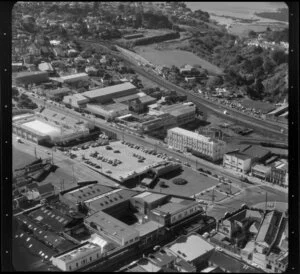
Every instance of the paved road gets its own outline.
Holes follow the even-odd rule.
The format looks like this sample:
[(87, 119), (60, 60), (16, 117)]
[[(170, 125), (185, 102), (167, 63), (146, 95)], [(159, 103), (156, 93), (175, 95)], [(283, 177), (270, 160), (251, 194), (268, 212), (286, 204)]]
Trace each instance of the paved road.
[[(206, 99), (197, 94), (193, 94), (160, 77), (154, 73), (150, 69), (146, 71), (141, 67), (137, 66), (133, 61), (120, 53), (110, 50), (106, 48), (111, 54), (117, 57), (122, 58), (125, 63), (130, 66), (139, 74), (161, 86), (168, 89), (174, 90), (180, 94), (184, 94), (205, 112), (210, 112), (216, 114), (221, 117), (234, 122), (238, 124), (243, 124), (251, 127), (257, 131), (265, 135), (287, 143), (287, 133), (281, 133), (280, 131), (282, 127), (274, 123), (256, 118), (222, 105), (222, 106)], [(99, 44), (99, 42), (91, 41), (81, 41), (89, 44), (93, 44), (105, 48), (105, 46)], [(228, 109), (232, 115), (223, 115), (224, 108)]]
[[(68, 189), (77, 185), (76, 181), (95, 180), (99, 181), (99, 183), (110, 186), (115, 186), (116, 182), (96, 172), (84, 165), (79, 161), (75, 159), (71, 159), (65, 155), (60, 151), (52, 151), (51, 149), (40, 146), (27, 140), (26, 140), (24, 144), (21, 144), (16, 141), (16, 138), (13, 138), (13, 146), (18, 149), (24, 152), (33, 156), (35, 155), (35, 149), (36, 151), (37, 157), (41, 157), (42, 159), (52, 157), (53, 152), (53, 160), (54, 164), (60, 168), (53, 173), (58, 175), (53, 177), (58, 179), (52, 183), (61, 191), (60, 176), (60, 171), (67, 172), (69, 179), (64, 180), (64, 190)], [(73, 173), (74, 177), (75, 181), (73, 180)]]
[(215, 217), (217, 219), (222, 218), (226, 212), (232, 212), (236, 210), (242, 206), (240, 205), (246, 204), (249, 206), (254, 206), (260, 203), (264, 203), (266, 200), (266, 190), (267, 192), (267, 202), (279, 202), (288, 203), (288, 193), (283, 193), (277, 189), (273, 189), (269, 188), (267, 189), (263, 186), (255, 186), (250, 188), (244, 189), (239, 195), (233, 196), (230, 198), (214, 204), (214, 205), (208, 207), (207, 211), (207, 215)]
[[(211, 171), (212, 173), (228, 177), (234, 182), (232, 183), (238, 183), (239, 185), (248, 186), (246, 183), (242, 183), (238, 178), (240, 178), (240, 175), (233, 172), (225, 169), (221, 166), (211, 163), (195, 156), (189, 153), (182, 153), (169, 149), (167, 145), (155, 139), (145, 136), (144, 138), (134, 135), (131, 133), (118, 128), (114, 124), (110, 123), (98, 118), (89, 118), (85, 116), (84, 117), (74, 110), (63, 107), (59, 107), (32, 96), (28, 92), (28, 94), (36, 103), (44, 105), (45, 103), (49, 107), (61, 113), (80, 119), (93, 123), (100, 128), (108, 130), (117, 133), (119, 139), (124, 139), (124, 140), (135, 144), (139, 144), (147, 147), (155, 149), (157, 152), (164, 153), (174, 158), (179, 160), (183, 163), (188, 163), (192, 168), (197, 169), (201, 167)], [(272, 187), (266, 186), (267, 191), (272, 190)]]

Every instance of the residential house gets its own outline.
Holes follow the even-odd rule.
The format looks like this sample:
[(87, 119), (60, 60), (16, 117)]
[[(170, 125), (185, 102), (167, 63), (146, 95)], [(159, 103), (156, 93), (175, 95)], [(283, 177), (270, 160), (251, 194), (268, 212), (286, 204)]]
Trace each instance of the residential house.
[(232, 238), (233, 232), (240, 228), (244, 227), (245, 222), (250, 220), (252, 223), (249, 228), (249, 232), (250, 231), (254, 233), (257, 233), (257, 225), (258, 227), (263, 218), (262, 214), (258, 211), (254, 210), (245, 209), (241, 211), (226, 219), (221, 221), (218, 226), (217, 230), (225, 235), (229, 238)]

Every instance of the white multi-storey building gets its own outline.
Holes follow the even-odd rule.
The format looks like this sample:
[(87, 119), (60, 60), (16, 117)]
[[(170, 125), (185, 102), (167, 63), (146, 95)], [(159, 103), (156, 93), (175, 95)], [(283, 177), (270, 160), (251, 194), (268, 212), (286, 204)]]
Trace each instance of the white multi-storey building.
[(251, 166), (251, 157), (241, 153), (237, 152), (230, 152), (232, 153), (227, 153), (224, 155), (223, 162), (223, 166), (227, 168), (229, 168), (236, 171), (246, 173), (250, 170)]
[(182, 151), (189, 151), (205, 158), (215, 161), (222, 159), (225, 151), (226, 145), (227, 144), (223, 141), (204, 136), (197, 133), (176, 127), (168, 130), (167, 139), (166, 137), (167, 144), (175, 149)]
[(86, 266), (99, 259), (102, 255), (101, 247), (92, 243), (83, 243), (83, 244), (71, 250), (56, 256), (53, 256), (51, 259), (52, 264), (60, 269), (60, 270), (65, 271), (74, 271)]

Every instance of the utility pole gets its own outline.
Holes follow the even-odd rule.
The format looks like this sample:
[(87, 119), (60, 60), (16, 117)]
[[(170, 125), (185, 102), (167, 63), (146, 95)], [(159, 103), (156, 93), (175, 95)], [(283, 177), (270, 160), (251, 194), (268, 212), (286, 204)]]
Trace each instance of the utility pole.
[(65, 190), (64, 189), (64, 179), (62, 179), (61, 182), (61, 191)]
[(74, 165), (72, 165), (72, 169), (73, 179), (73, 183), (75, 183), (74, 170)]
[(36, 147), (35, 145), (34, 150), (35, 157), (37, 160), (37, 156)]
[(212, 202), (214, 205), (214, 197), (215, 199), (214, 194), (214, 189), (213, 187), (212, 196)]
[(267, 205), (268, 199), (267, 192), (265, 192), (265, 196), (266, 194), (265, 199), (265, 214), (267, 209)]

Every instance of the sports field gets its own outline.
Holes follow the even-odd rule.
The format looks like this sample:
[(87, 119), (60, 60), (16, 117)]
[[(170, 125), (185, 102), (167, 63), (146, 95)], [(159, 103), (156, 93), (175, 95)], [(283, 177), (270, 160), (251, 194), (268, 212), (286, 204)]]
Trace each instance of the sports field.
[(180, 50), (159, 50), (155, 49), (153, 45), (149, 45), (151, 46), (146, 46), (136, 47), (135, 50), (138, 54), (146, 59), (152, 63), (156, 65), (164, 65), (170, 67), (173, 65), (179, 67), (183, 66), (187, 64), (192, 65), (201, 65), (202, 68), (206, 69), (210, 72), (214, 74), (222, 74), (222, 70), (218, 67), (203, 59), (197, 56), (191, 52)]

